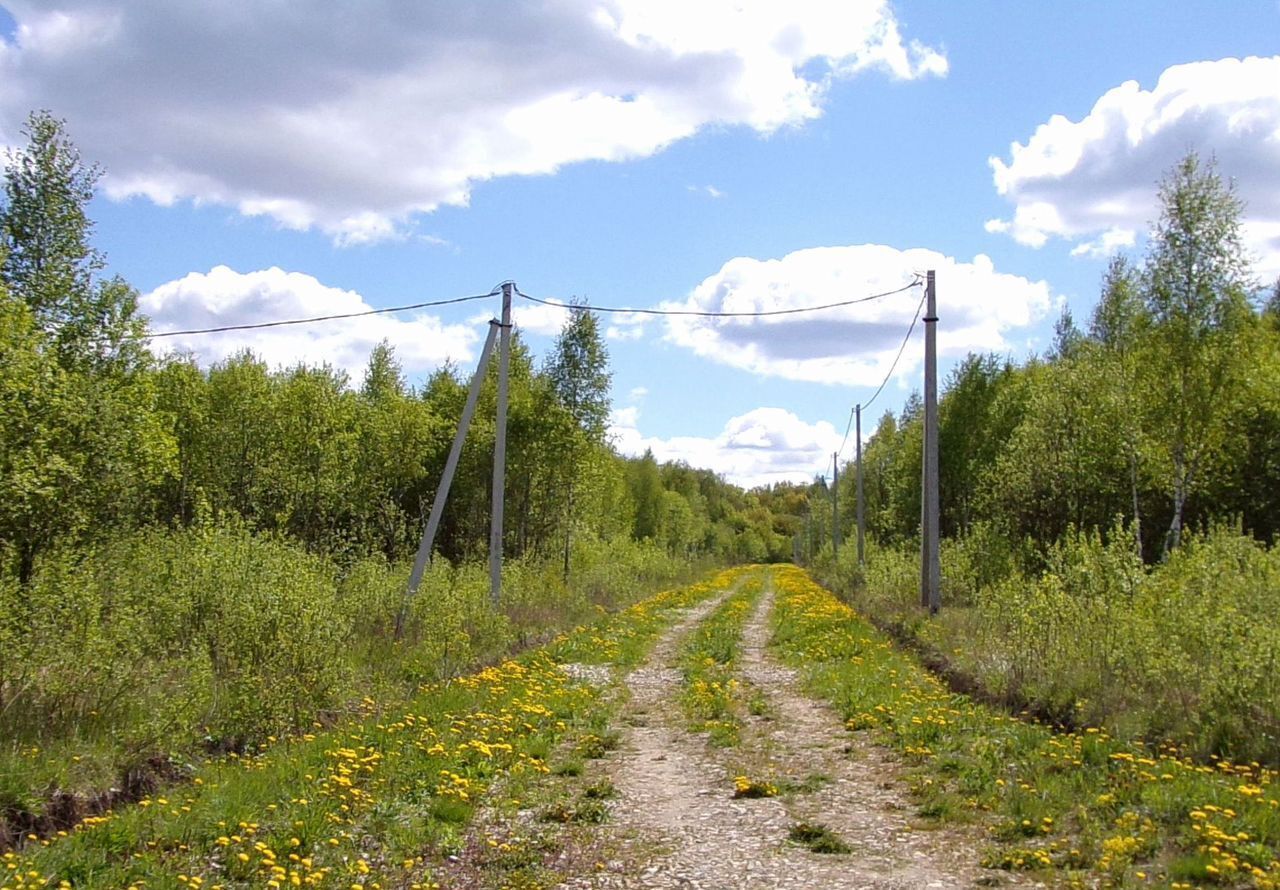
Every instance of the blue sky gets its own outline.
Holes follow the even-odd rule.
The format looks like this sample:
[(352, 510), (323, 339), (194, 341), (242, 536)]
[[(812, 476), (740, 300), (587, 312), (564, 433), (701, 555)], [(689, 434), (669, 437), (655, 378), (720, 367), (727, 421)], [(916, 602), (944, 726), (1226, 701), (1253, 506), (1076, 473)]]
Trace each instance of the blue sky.
[[(1140, 255), (1160, 173), (1188, 148), (1215, 154), (1248, 203), (1246, 238), (1267, 281), (1280, 272), (1280, 3), (974, 3), (799, 0), (790, 4), (629, 0), (555, 4), (366, 4), (348, 18), (339, 6), (228, 1), (215, 20), (196, 2), (0, 2), (0, 143), (15, 145), (28, 110), (46, 107), (64, 119), (84, 154), (107, 170), (93, 214), (112, 268), (137, 286), (158, 330), (345, 311), (485, 292), (506, 278), (531, 295), (614, 306), (774, 309), (833, 302), (900, 286), (920, 267), (937, 267), (943, 373), (971, 348), (1022, 357), (1045, 346), (1063, 302), (1086, 320), (1111, 250)], [(866, 400), (886, 373), (919, 300), (914, 291), (863, 306), (760, 324), (634, 323), (609, 317), (617, 446), (713, 467), (743, 485), (809, 477), (829, 462), (853, 403)], [(474, 304), (427, 313), (266, 334), (183, 339), (206, 364), (247, 345), (276, 363), (332, 361), (357, 373), (374, 342), (390, 338), (414, 380), (446, 360), (473, 363), (489, 310)], [(921, 340), (918, 330), (863, 429), (919, 385)], [(516, 318), (536, 352), (549, 347), (560, 312), (522, 305)]]

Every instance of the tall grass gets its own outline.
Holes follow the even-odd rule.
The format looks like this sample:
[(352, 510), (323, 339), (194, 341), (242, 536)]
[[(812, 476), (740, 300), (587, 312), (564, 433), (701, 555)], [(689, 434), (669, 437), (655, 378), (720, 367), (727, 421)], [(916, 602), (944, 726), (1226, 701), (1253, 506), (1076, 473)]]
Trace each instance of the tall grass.
[(1173, 742), (1194, 755), (1280, 763), (1280, 552), (1222, 526), (1191, 537), (1162, 564), (1146, 567), (1133, 552), (1131, 533), (1120, 527), (1105, 537), (1095, 532), (1072, 533), (1036, 563), (1017, 547), (983, 530), (971, 538), (946, 543), (943, 554), (944, 610), (931, 621), (917, 608), (918, 557), (914, 552), (873, 549), (863, 572), (843, 559), (838, 567), (827, 566), (825, 577), (867, 613), (921, 642), (975, 680), (988, 692), (1065, 724), (1104, 726), (1123, 736)]
[(452, 676), (634, 600), (691, 569), (649, 544), (583, 542), (567, 584), (560, 567), (526, 561), (507, 565), (501, 607), (492, 605), (484, 566), (436, 564), (430, 568), (409, 611), (401, 640), (393, 632), (409, 569), (374, 557), (340, 564), (283, 539), (256, 535), (233, 523), (181, 530), (148, 530), (92, 548), (57, 551), (44, 555), (27, 585), (0, 576), (0, 792), (0, 811), (36, 812), (60, 791), (95, 792), (120, 783), (141, 765), (162, 760), (166, 769), (212, 754), (258, 748), (284, 735), (323, 727), (367, 700), (392, 707), (411, 696), (420, 685)]

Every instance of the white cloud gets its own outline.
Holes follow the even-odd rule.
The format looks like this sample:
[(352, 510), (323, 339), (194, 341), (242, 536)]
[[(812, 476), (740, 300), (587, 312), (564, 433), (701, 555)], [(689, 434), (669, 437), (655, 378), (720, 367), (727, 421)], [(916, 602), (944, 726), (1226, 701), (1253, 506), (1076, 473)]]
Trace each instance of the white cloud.
[[(911, 281), (915, 272), (936, 269), (939, 315), (939, 351), (943, 356), (1009, 348), (1005, 333), (1037, 322), (1051, 306), (1049, 285), (996, 271), (990, 259), (980, 254), (967, 264), (927, 249), (900, 250), (882, 245), (813, 248), (797, 251), (777, 260), (734, 258), (696, 287), (686, 302), (663, 307), (719, 311), (764, 311), (822, 305), (893, 290)], [(751, 319), (668, 318), (667, 339), (705, 358), (762, 375), (829, 384), (876, 386), (889, 371), (919, 304), (923, 289), (916, 288), (881, 299), (821, 312)], [(920, 350), (908, 347), (895, 371), (900, 377), (914, 373), (920, 361)], [(915, 337), (921, 336), (922, 325), (916, 325)]]
[[(484, 333), (481, 327), (445, 324), (438, 318), (421, 312), (411, 315), (376, 315), (310, 324), (214, 334), (177, 336), (153, 341), (155, 349), (193, 352), (204, 367), (247, 348), (273, 366), (328, 363), (346, 371), (358, 385), (372, 348), (387, 339), (406, 372), (413, 376), (431, 370), (450, 359), (465, 362), (473, 356), (472, 347)], [(141, 297), (140, 309), (152, 319), (151, 330), (158, 332), (250, 324), (263, 321), (362, 312), (373, 308), (356, 292), (326, 286), (311, 276), (274, 268), (242, 274), (222, 265), (204, 273), (193, 273), (160, 286)]]
[(632, 388), (629, 392), (628, 396), (631, 401), (637, 402), (644, 399), (648, 395), (649, 391), (647, 387), (642, 386), (638, 386)]
[(712, 185), (699, 186), (689, 185), (686, 189), (691, 192), (705, 194), (714, 199), (721, 198), (725, 196), (724, 192)]
[(647, 156), (708, 126), (745, 126), (765, 134), (818, 117), (831, 80), (874, 69), (900, 80), (946, 74), (946, 59), (936, 50), (902, 36), (888, 0), (817, 0), (745, 4), (732, 0), (565, 0), (557, 3), (513, 2), (494, 7), (462, 3), (268, 3), (228, 0), (215, 10), (192, 0), (62, 0), (53, 8), (39, 0), (6, 0), (19, 28), (12, 43), (0, 40), (0, 141), (12, 142), (28, 109), (46, 107), (67, 118), (75, 142), (109, 171), (102, 185), (113, 198), (141, 195), (163, 205), (182, 200), (228, 205), (296, 229), (318, 227), (346, 245), (404, 236), (413, 216), (445, 204), (466, 204), (473, 184), (501, 176), (543, 174), (585, 159), (615, 161)]
[(621, 341), (632, 341), (641, 339), (644, 335), (649, 317), (633, 313), (615, 313), (610, 316), (614, 322), (606, 327), (605, 333), (606, 339)]
[(1247, 202), (1245, 241), (1258, 253), (1264, 270), (1280, 271), (1280, 111), (1280, 56), (1195, 62), (1167, 68), (1150, 91), (1131, 80), (1106, 92), (1079, 122), (1055, 114), (1024, 143), (1013, 142), (1009, 159), (990, 158), (996, 190), (1014, 205), (1012, 219), (988, 221), (987, 230), (1007, 233), (1021, 243), (1038, 248), (1054, 237), (1083, 242), (1072, 253), (1090, 255), (1127, 243), (1158, 214), (1156, 187), (1163, 174), (1190, 149), (1216, 156), (1221, 173), (1236, 179), (1241, 197)]
[(841, 445), (841, 433), (826, 421), (809, 424), (783, 408), (761, 407), (730, 419), (719, 434), (713, 438), (683, 436), (666, 439), (644, 435), (639, 428), (640, 408), (633, 406), (613, 410), (609, 429), (615, 445), (622, 454), (639, 455), (649, 448), (659, 462), (684, 461), (692, 466), (712, 469), (733, 483), (747, 488), (787, 481), (808, 483), (830, 460), (830, 455)]
[[(520, 332), (551, 336), (559, 335), (570, 312), (564, 308), (558, 308), (569, 304), (553, 298), (547, 301), (553, 305), (526, 303), (516, 298), (512, 307), (512, 323)], [(482, 325), (496, 316), (498, 307), (495, 302), (495, 312), (491, 314), (479, 314), (472, 317), (469, 321), (476, 326)]]
[(1112, 255), (1122, 248), (1132, 248), (1136, 242), (1136, 233), (1133, 229), (1113, 228), (1104, 232), (1096, 239), (1080, 242), (1070, 252), (1072, 256), (1087, 256), (1095, 258), (1104, 258)]
[(445, 238), (431, 234), (423, 234), (417, 236), (417, 240), (421, 243), (434, 247), (444, 248), (455, 254), (461, 253), (457, 245)]

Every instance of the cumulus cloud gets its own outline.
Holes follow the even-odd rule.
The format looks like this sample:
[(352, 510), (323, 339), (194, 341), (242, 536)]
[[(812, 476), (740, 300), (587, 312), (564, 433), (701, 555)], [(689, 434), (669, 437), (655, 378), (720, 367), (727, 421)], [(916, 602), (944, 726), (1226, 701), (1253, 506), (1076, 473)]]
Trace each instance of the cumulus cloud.
[(606, 327), (605, 334), (607, 339), (622, 341), (632, 341), (642, 339), (647, 329), (648, 322), (652, 320), (652, 316), (629, 312), (609, 313), (610, 324)]
[(719, 434), (712, 438), (683, 436), (666, 439), (644, 435), (639, 429), (640, 409), (632, 406), (613, 410), (609, 431), (616, 447), (622, 454), (639, 455), (650, 449), (658, 461), (683, 461), (695, 467), (711, 467), (731, 482), (748, 488), (781, 482), (808, 482), (821, 469), (841, 443), (841, 433), (825, 420), (810, 424), (783, 408), (761, 407), (728, 420)]
[[(153, 340), (153, 348), (193, 353), (205, 367), (247, 348), (273, 366), (328, 363), (347, 372), (358, 384), (372, 348), (385, 339), (391, 344), (406, 372), (413, 375), (432, 370), (447, 360), (465, 362), (473, 356), (472, 348), (484, 332), (479, 326), (446, 324), (436, 317), (421, 312), (409, 315), (377, 315), (302, 325), (202, 335), (182, 335)], [(141, 297), (140, 310), (151, 318), (154, 333), (256, 323), (265, 320), (312, 317), (362, 312), (373, 308), (356, 292), (326, 286), (312, 276), (275, 268), (244, 273), (219, 265), (206, 273), (194, 273), (162, 285)]]
[(712, 185), (698, 186), (691, 185), (686, 187), (688, 191), (700, 194), (704, 194), (711, 198), (716, 199), (725, 197), (725, 193), (719, 189)]
[(1166, 68), (1153, 88), (1145, 91), (1135, 80), (1124, 83), (1101, 95), (1089, 113), (1077, 122), (1056, 114), (1036, 129), (1026, 143), (1013, 142), (1008, 159), (990, 158), (995, 188), (1014, 206), (1011, 218), (988, 221), (987, 230), (1007, 233), (1021, 243), (1038, 248), (1054, 237), (1079, 242), (1072, 253), (1091, 255), (1134, 243), (1134, 238), (1158, 213), (1156, 186), (1161, 176), (1191, 149), (1217, 157), (1221, 173), (1234, 178), (1247, 205), (1245, 235), (1266, 270), (1280, 271), (1280, 56), (1195, 62)]
[[(936, 269), (939, 310), (939, 351), (943, 356), (1009, 348), (1005, 333), (1035, 323), (1050, 309), (1052, 298), (1048, 284), (997, 271), (988, 257), (981, 255), (966, 263), (927, 249), (900, 250), (885, 245), (868, 245), (812, 248), (794, 252), (774, 261), (736, 257), (696, 287), (685, 302), (664, 304), (664, 308), (741, 312), (786, 309), (827, 304), (896, 289), (911, 281), (915, 273)], [(816, 313), (749, 319), (668, 318), (667, 339), (713, 361), (764, 375), (817, 383), (875, 386), (888, 374), (920, 302), (922, 287), (876, 300)], [(913, 373), (921, 361), (920, 350), (907, 348), (895, 371), (899, 376)]]
[[(548, 336), (554, 336), (559, 334), (569, 314), (566, 302), (552, 298), (547, 301), (554, 305), (528, 303), (520, 301), (518, 297), (512, 303), (512, 321), (515, 327), (522, 332)], [(499, 304), (495, 301), (494, 313), (476, 314), (469, 321), (474, 325), (481, 326), (498, 314)]]
[(13, 40), (0, 40), (0, 141), (15, 143), (21, 119), (30, 108), (49, 107), (68, 119), (74, 140), (109, 171), (102, 184), (111, 197), (144, 196), (162, 205), (182, 200), (228, 205), (296, 229), (318, 227), (346, 245), (404, 236), (414, 215), (447, 204), (466, 204), (473, 184), (496, 177), (548, 173), (574, 161), (643, 158), (708, 126), (744, 126), (764, 134), (817, 117), (832, 79), (875, 70), (901, 80), (946, 74), (946, 58), (935, 49), (903, 37), (888, 0), (796, 0), (787, 4), (725, 0), (567, 0), (557, 3), (406, 3), (378, 0), (357, 4), (299, 4), (228, 0), (215, 8), (189, 0), (62, 0), (55, 6), (36, 0), (6, 0), (18, 26)]

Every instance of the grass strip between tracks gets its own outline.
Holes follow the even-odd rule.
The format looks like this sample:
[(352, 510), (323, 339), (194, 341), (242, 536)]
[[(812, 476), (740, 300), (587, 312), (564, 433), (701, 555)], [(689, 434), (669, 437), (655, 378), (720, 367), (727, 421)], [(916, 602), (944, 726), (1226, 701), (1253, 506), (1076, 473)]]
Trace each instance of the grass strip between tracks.
[(680, 648), (679, 665), (682, 675), (680, 702), (692, 732), (707, 732), (712, 744), (721, 747), (732, 747), (738, 745), (742, 711), (746, 705), (747, 690), (736, 675), (743, 630), (763, 591), (767, 568), (751, 567), (738, 577), (737, 589), (691, 632)]

